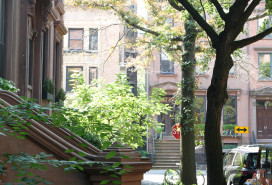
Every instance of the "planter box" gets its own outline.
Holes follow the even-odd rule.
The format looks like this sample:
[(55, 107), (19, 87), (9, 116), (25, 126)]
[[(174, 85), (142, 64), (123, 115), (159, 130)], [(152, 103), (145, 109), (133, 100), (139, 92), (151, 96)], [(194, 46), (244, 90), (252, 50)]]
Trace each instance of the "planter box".
[(45, 99), (49, 101), (52, 101), (54, 98), (53, 94), (46, 92), (42, 92), (42, 99)]

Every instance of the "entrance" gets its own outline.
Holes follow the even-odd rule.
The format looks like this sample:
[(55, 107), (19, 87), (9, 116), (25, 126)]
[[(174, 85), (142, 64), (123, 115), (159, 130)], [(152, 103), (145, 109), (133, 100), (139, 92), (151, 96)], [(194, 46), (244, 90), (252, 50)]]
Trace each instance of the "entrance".
[(257, 101), (256, 111), (257, 115), (257, 139), (272, 139), (272, 102), (270, 101)]

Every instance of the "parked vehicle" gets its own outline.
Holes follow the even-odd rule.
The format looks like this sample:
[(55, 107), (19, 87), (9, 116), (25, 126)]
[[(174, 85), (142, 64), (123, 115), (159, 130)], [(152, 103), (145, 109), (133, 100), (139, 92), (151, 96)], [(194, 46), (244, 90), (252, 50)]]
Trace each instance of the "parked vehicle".
[(272, 157), (272, 144), (268, 144), (266, 145), (262, 145), (259, 147), (259, 151), (257, 161), (257, 168), (256, 173), (253, 174), (253, 178), (246, 181), (245, 185), (272, 185), (272, 167), (271, 163)]
[(253, 175), (256, 171), (258, 154), (259, 148), (257, 145), (249, 145), (245, 146), (241, 146), (234, 149), (232, 149), (227, 153), (225, 155), (223, 161), (223, 167), (224, 175), (226, 179), (227, 185), (243, 185), (246, 181), (247, 179), (251, 179)]

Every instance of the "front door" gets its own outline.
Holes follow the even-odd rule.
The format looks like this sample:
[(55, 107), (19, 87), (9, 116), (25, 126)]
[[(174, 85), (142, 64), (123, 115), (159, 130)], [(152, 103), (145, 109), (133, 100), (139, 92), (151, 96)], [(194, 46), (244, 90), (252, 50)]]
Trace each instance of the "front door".
[(260, 139), (272, 139), (272, 107), (266, 106), (258, 106), (256, 107), (257, 115), (257, 138)]

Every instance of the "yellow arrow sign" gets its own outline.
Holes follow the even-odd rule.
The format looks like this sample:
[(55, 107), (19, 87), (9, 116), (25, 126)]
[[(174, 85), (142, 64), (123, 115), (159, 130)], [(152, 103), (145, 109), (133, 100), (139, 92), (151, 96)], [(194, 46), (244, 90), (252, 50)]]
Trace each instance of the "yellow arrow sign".
[(242, 133), (240, 134), (248, 133), (248, 127), (245, 127), (235, 126), (235, 133)]

